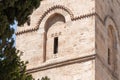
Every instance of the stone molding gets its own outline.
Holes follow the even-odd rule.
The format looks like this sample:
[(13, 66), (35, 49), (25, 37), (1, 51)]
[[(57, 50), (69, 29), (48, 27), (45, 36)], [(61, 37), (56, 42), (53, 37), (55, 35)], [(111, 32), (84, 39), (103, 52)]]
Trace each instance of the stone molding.
[(35, 28), (24, 30), (16, 33), (17, 36), (20, 35), (27, 33), (34, 32), (38, 30), (39, 28), (39, 26), (46, 15), (47, 15), (51, 12), (57, 9), (64, 10), (65, 11), (70, 15), (71, 21), (81, 20), (82, 19), (94, 16), (95, 14), (95, 12), (81, 15), (79, 16), (74, 16), (74, 15), (71, 10), (66, 7), (65, 7), (61, 5), (56, 5), (52, 7), (45, 11), (41, 17), (40, 18), (37, 25), (36, 24)]
[(72, 64), (76, 63), (80, 63), (92, 60), (95, 60), (96, 54), (92, 54), (94, 55), (90, 55), (83, 57), (76, 58), (63, 61), (56, 62), (54, 63), (50, 63), (45, 65), (41, 65), (40, 67), (29, 69), (25, 72), (27, 73), (28, 73), (28, 74), (37, 72), (49, 69), (57, 67), (59, 67)]

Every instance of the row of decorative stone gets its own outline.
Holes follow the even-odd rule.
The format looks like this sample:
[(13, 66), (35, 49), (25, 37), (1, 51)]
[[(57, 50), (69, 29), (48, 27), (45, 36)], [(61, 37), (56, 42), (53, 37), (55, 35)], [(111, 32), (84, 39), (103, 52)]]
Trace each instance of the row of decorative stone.
[(87, 14), (75, 17), (71, 19), (72, 21), (81, 20), (81, 19), (90, 17), (95, 15), (97, 13), (89, 13), (91, 14)]
[(56, 5), (50, 8), (46, 11), (44, 13), (39, 20), (37, 26), (35, 26), (35, 28), (22, 31), (16, 33), (16, 35), (20, 35), (26, 33), (37, 31), (39, 29), (39, 25), (40, 25), (44, 17), (50, 13), (52, 11), (57, 10), (55, 9), (60, 9), (66, 11), (70, 16), (72, 21), (80, 20), (81, 19), (90, 17), (95, 15), (95, 13), (92, 13), (79, 16), (75, 17), (74, 16), (70, 9), (67, 8), (61, 5)]
[(33, 28), (31, 29), (30, 29), (22, 31), (16, 33), (17, 36), (25, 33), (33, 32), (38, 30), (38, 28)]

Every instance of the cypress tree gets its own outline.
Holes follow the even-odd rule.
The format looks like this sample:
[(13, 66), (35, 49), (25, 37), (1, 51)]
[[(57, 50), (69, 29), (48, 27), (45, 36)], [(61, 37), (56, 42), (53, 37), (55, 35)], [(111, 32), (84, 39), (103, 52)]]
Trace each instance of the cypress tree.
[(15, 32), (15, 30), (9, 26), (12, 25), (13, 25), (15, 20), (18, 22), (18, 26), (23, 25), (29, 18), (29, 16), (33, 11), (35, 9), (40, 5), (40, 0), (0, 0), (0, 80), (33, 80), (32, 76), (28, 74), (26, 74), (26, 66), (27, 62), (22, 61), (20, 58), (20, 51), (15, 49), (14, 45), (14, 41), (15, 42), (13, 38), (12, 37), (12, 36)]

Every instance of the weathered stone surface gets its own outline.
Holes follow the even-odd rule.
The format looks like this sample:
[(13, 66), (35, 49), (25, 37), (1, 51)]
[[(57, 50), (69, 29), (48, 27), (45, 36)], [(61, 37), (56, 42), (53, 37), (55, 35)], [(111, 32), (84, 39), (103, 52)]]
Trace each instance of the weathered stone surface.
[[(27, 67), (28, 71), (27, 72), (32, 74), (35, 79), (39, 79), (44, 76), (48, 76), (51, 80), (120, 80), (120, 56), (119, 51), (120, 53), (119, 35), (120, 15), (119, 17), (120, 11), (120, 1), (118, 0), (84, 0), (43, 0), (39, 8), (33, 12), (33, 13), (30, 17), (30, 24), (28, 27), (27, 23), (22, 26), (24, 27), (19, 27), (17, 31), (17, 48), (23, 52), (24, 52), (22, 58), (22, 59), (26, 61), (26, 60), (30, 62), (29, 63)], [(54, 51), (55, 37), (58, 37), (58, 50), (57, 54), (54, 54)], [(95, 58), (96, 55), (96, 60)]]
[(120, 36), (119, 32), (120, 30), (120, 26), (119, 28), (120, 24), (119, 22), (120, 20), (120, 0), (96, 0), (96, 14), (97, 12), (96, 21), (96, 33), (95, 31), (96, 37), (96, 54), (97, 52), (96, 61), (96, 80), (120, 80), (120, 44), (119, 40), (120, 40), (119, 36)]
[[(39, 79), (44, 76), (48, 76), (51, 80), (94, 80), (95, 78), (94, 74), (95, 72), (95, 67), (94, 69), (95, 64), (94, 60), (95, 48), (95, 19), (94, 15), (91, 15), (91, 13), (94, 13), (94, 5), (95, 5), (94, 1), (88, 0), (89, 1), (84, 0), (80, 1), (70, 0), (54, 0), (48, 1), (50, 0), (45, 0), (41, 2), (41, 6), (36, 10), (35, 10), (31, 16), (30, 26), (24, 23), (24, 27), (19, 27), (18, 29), (18, 33), (21, 33), (21, 31), (25, 31), (20, 35), (17, 35), (17, 40), (16, 44), (18, 49), (24, 52), (22, 58), (22, 59), (26, 61), (28, 59), (29, 63), (27, 67), (28, 71), (28, 73), (31, 73), (35, 79)], [(55, 55), (53, 51), (54, 41), (54, 37), (58, 37), (58, 53)], [(35, 29), (37, 25), (39, 29), (37, 31), (33, 31), (32, 28)], [(89, 57), (86, 56), (91, 56)]]

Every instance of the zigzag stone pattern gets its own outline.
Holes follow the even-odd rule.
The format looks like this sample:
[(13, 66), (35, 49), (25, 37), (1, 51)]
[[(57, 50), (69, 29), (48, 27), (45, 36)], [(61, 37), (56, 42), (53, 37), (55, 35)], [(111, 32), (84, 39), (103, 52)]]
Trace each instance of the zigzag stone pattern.
[(75, 17), (71, 10), (66, 7), (65, 7), (61, 5), (56, 5), (52, 7), (45, 11), (44, 13), (40, 18), (37, 25), (36, 24), (35, 28), (30, 29), (22, 31), (16, 33), (17, 36), (23, 34), (33, 32), (38, 30), (39, 28), (39, 26), (46, 15), (49, 15), (47, 14), (57, 9), (61, 9), (65, 11), (70, 15), (71, 21), (82, 20), (80, 19), (91, 17), (95, 15), (96, 13), (95, 12), (91, 13), (78, 16)]
[(80, 20), (84, 18), (88, 18), (93, 16), (97, 14), (95, 13), (90, 13), (88, 14), (87, 14), (79, 16), (72, 18), (72, 21)]

